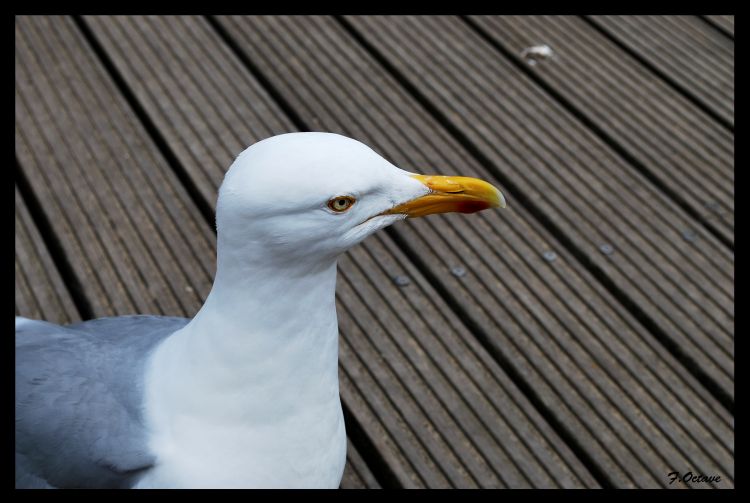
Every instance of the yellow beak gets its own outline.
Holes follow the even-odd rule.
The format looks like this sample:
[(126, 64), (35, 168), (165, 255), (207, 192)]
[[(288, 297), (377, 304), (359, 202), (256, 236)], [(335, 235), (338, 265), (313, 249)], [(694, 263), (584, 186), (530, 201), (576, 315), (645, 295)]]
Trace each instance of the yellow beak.
[(506, 207), (505, 200), (501, 192), (492, 185), (482, 180), (469, 177), (449, 176), (413, 175), (411, 176), (426, 185), (431, 190), (428, 194), (397, 206), (383, 213), (386, 214), (405, 214), (410, 218), (423, 216), (431, 214), (451, 212), (472, 213), (494, 207)]

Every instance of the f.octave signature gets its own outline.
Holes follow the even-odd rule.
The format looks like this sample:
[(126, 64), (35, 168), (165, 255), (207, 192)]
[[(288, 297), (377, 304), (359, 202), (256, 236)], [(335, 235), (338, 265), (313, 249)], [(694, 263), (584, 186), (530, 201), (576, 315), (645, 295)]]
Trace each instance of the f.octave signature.
[(721, 475), (708, 475), (698, 474), (691, 471), (681, 474), (677, 471), (674, 471), (667, 474), (670, 479), (669, 485), (671, 485), (675, 482), (689, 483), (717, 483), (721, 481)]

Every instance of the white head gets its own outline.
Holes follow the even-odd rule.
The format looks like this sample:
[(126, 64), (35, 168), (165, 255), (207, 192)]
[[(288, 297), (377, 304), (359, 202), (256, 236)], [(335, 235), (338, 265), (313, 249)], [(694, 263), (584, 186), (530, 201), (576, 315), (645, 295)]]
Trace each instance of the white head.
[[(217, 207), (218, 253), (215, 283), (203, 306), (190, 323), (167, 339), (157, 350), (149, 383), (150, 422), (154, 428), (159, 462), (146, 483), (186, 483), (192, 485), (215, 485), (219, 480), (246, 486), (338, 486), (345, 464), (346, 439), (338, 391), (338, 331), (335, 305), (336, 257), (375, 231), (406, 217), (449, 211), (471, 212), (504, 204), (500, 192), (485, 182), (470, 178), (415, 175), (396, 167), (361, 143), (339, 135), (323, 133), (295, 133), (271, 137), (244, 150), (231, 166), (220, 189)], [(280, 428), (281, 434), (267, 435), (271, 424)]]
[[(501, 193), (485, 182), (461, 177), (427, 177), (411, 173), (398, 168), (358, 141), (332, 133), (309, 132), (283, 134), (260, 141), (242, 152), (231, 166), (220, 189), (217, 207), (217, 225), (220, 249), (231, 249), (238, 253), (246, 253), (265, 264), (281, 263), (308, 266), (331, 263), (339, 255), (374, 232), (406, 217), (446, 211), (475, 211), (493, 206), (504, 206)], [(470, 187), (458, 185), (469, 180), (474, 184)]]

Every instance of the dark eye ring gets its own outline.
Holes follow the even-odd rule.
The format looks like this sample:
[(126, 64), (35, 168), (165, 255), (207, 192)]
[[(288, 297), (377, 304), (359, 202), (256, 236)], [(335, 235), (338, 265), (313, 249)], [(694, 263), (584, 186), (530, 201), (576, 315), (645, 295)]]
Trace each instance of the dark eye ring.
[(355, 203), (355, 198), (348, 196), (338, 196), (333, 198), (328, 201), (328, 207), (333, 211), (339, 213), (346, 211)]

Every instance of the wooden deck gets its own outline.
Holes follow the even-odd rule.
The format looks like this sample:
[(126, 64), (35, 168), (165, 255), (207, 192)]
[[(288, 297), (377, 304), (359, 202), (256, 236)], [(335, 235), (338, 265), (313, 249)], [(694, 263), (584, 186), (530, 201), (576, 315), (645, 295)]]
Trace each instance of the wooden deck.
[[(340, 381), (349, 438), (348, 465), (341, 487), (611, 487), (734, 488), (734, 16), (620, 17), (23, 17), (16, 17), (16, 314), (58, 322), (134, 313), (193, 316), (210, 289), (215, 261), (214, 204), (223, 173), (244, 147), (276, 133), (308, 130), (338, 132), (361, 140), (401, 167), (415, 171), (453, 173), (490, 179), (504, 190), (509, 209), (473, 215), (440, 215), (401, 223), (363, 242), (340, 261), (337, 295), (340, 326)], [(719, 482), (670, 482), (670, 471), (722, 477)], [(523, 50), (544, 43), (552, 57), (533, 60)]]

